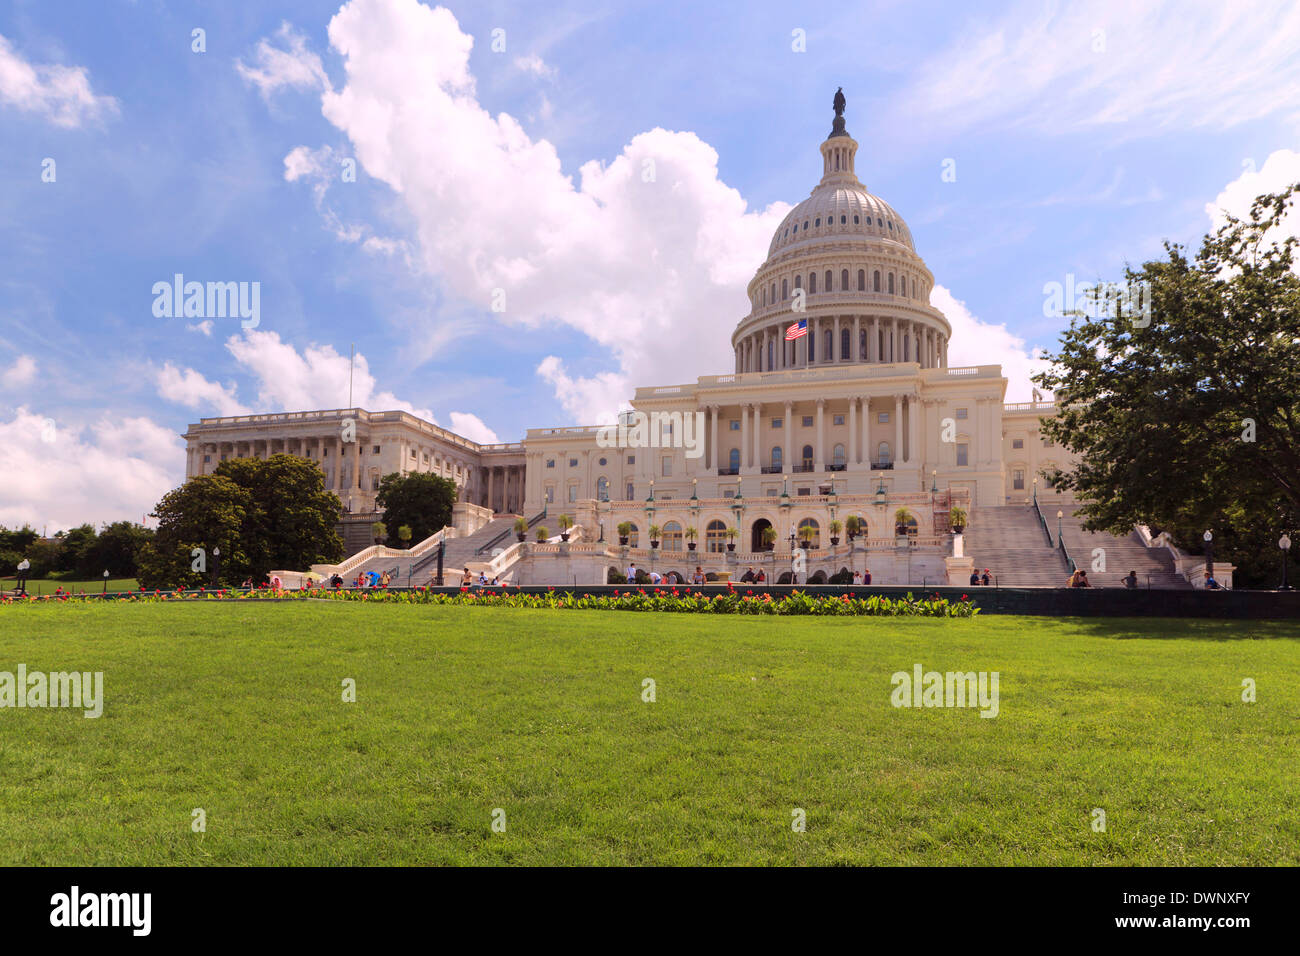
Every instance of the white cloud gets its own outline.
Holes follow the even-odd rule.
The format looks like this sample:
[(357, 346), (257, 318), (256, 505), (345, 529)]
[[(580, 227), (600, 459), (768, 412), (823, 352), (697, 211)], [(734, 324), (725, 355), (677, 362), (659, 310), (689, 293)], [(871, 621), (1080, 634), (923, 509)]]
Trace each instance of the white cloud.
[(112, 97), (93, 92), (86, 68), (47, 64), (32, 64), (19, 55), (4, 36), (0, 34), (0, 103), (7, 103), (23, 111), (41, 114), (57, 126), (74, 127), (118, 112), (118, 102)]
[(1300, 59), (1295, 54), (1300, 33), (1300, 6), (1285, 0), (1262, 0), (1247, 5), (1216, 0), (1167, 0), (1134, 4), (1128, 0), (1084, 0), (1066, 5), (1023, 0), (993, 17), (972, 17), (947, 48), (939, 49), (915, 70), (919, 80), (897, 100), (899, 110), (914, 119), (921, 114), (949, 129), (999, 122), (1053, 132), (1126, 123), (1126, 133), (1154, 132), (1164, 126), (1224, 128), (1278, 114), (1294, 122), (1300, 100)]
[(0, 384), (6, 389), (17, 389), (30, 384), (35, 380), (37, 371), (37, 364), (31, 356), (24, 354), (18, 357), (15, 362), (0, 374)]
[[(1244, 221), (1249, 221), (1252, 202), (1260, 195), (1280, 193), (1300, 181), (1300, 153), (1289, 149), (1280, 149), (1269, 155), (1262, 166), (1255, 168), (1253, 162), (1246, 161), (1242, 174), (1224, 187), (1214, 201), (1205, 205), (1205, 211), (1211, 222), (1211, 232), (1226, 224), (1226, 212)], [(1287, 235), (1300, 235), (1300, 217), (1293, 206), (1281, 223), (1265, 236), (1266, 243), (1278, 241)]]
[[(580, 380), (566, 377), (561, 399), (572, 416), (589, 422), (610, 415), (635, 382), (677, 382), (732, 366), (727, 332), (750, 308), (743, 290), (788, 205), (778, 203), (760, 212), (749, 211), (741, 194), (718, 179), (717, 152), (692, 133), (656, 129), (639, 134), (607, 165), (589, 161), (575, 178), (564, 173), (552, 143), (531, 139), (511, 115), (492, 116), (477, 103), (468, 59), (473, 42), (449, 11), (408, 0), (354, 0), (341, 8), (328, 27), (331, 45), (344, 59), (346, 86), (323, 94), (323, 114), (348, 136), (362, 169), (397, 190), (417, 224), (425, 268), (441, 277), (451, 292), (488, 310), (498, 289), (506, 296), (501, 321), (533, 326), (572, 326), (609, 350), (617, 366)], [(814, 149), (809, 147), (809, 175), (819, 167)], [(701, 336), (702, 322), (713, 331)]]
[(186, 330), (200, 333), (210, 338), (214, 323), (210, 320), (204, 320), (195, 324), (186, 323)]
[(169, 362), (156, 375), (158, 394), (163, 398), (193, 409), (213, 409), (220, 417), (250, 414), (250, 410), (235, 399), (235, 385), (222, 385), (208, 380), (200, 373), (192, 369), (180, 370)]
[(461, 436), (482, 444), (494, 444), (500, 442), (499, 436), (491, 429), (477, 416), (471, 413), (450, 411), (451, 430)]
[(164, 494), (184, 479), (185, 448), (178, 434), (145, 418), (114, 419), (106, 415), (93, 423), (57, 422), (21, 406), (10, 420), (0, 422), (0, 471), (5, 477), (5, 493), (0, 501), (0, 524), (12, 527), (28, 523), (39, 529), (48, 524), (49, 533), (87, 522), (96, 524), (118, 520), (140, 521)]
[(1002, 375), (1008, 380), (1005, 402), (1026, 402), (1031, 400), (1033, 385), (1029, 377), (1047, 369), (1049, 362), (1034, 357), (1023, 339), (1007, 329), (1006, 325), (986, 323), (974, 316), (963, 301), (956, 299), (948, 288), (935, 284), (929, 302), (945, 315), (952, 328), (949, 350), (949, 367), (985, 365), (1002, 365)]
[(552, 78), (556, 72), (554, 68), (548, 65), (539, 55), (531, 53), (514, 59), (514, 65), (522, 71), (546, 78)]
[(281, 88), (304, 90), (328, 89), (330, 85), (319, 56), (307, 49), (306, 38), (295, 31), (288, 22), (283, 22), (275, 35), (281, 45), (276, 45), (264, 38), (256, 46), (253, 66), (246, 65), (241, 59), (236, 61), (236, 69), (245, 80), (258, 87), (262, 96), (269, 99), (270, 95)]

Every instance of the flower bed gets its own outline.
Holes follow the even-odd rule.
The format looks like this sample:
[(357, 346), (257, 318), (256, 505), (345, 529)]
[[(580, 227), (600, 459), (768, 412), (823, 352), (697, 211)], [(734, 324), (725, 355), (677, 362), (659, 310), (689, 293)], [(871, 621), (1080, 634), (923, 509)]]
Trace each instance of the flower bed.
[(964, 595), (955, 603), (939, 596), (889, 598), (878, 594), (860, 598), (849, 595), (815, 595), (797, 590), (779, 597), (729, 586), (725, 592), (712, 594), (677, 587), (633, 588), (606, 594), (576, 594), (564, 591), (527, 592), (517, 589), (462, 589), (451, 593), (420, 588), (410, 590), (368, 589), (329, 590), (325, 589), (297, 590), (262, 588), (247, 590), (136, 591), (103, 596), (62, 594), (23, 598), (5, 597), (3, 604), (98, 601), (144, 603), (175, 601), (326, 600), (381, 603), (596, 610), (722, 614), (755, 614), (778, 615), (974, 617), (980, 610)]

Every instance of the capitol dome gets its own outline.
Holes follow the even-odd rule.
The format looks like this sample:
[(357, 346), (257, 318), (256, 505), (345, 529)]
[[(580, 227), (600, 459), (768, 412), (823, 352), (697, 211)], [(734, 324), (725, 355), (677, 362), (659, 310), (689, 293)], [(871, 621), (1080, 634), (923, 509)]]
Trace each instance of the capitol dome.
[[(916, 251), (908, 224), (887, 201), (870, 193), (855, 173), (857, 143), (845, 129), (843, 94), (836, 94), (836, 117), (831, 134), (820, 146), (824, 174), (809, 196), (788, 213), (773, 235), (766, 258), (747, 287), (752, 311), (739, 323), (732, 337), (737, 373), (785, 371), (835, 365), (911, 362), (923, 368), (946, 367), (950, 324), (928, 301), (934, 278)], [(807, 333), (798, 325), (807, 320)]]

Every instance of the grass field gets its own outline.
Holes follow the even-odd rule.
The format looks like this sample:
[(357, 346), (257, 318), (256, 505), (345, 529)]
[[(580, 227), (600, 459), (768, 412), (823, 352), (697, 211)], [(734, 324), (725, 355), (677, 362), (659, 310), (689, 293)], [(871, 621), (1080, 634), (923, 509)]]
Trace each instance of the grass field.
[[(26, 589), (29, 594), (36, 595), (52, 594), (59, 588), (75, 594), (85, 591), (87, 593), (101, 593), (104, 588), (104, 580), (100, 578), (93, 580), (59, 580), (51, 579), (29, 580)], [(109, 578), (107, 587), (108, 591), (133, 591), (139, 588), (137, 579), (131, 578)], [(13, 591), (17, 586), (15, 577), (0, 579), (0, 591)]]
[[(1300, 799), (1296, 735), (1300, 712), (1300, 624), (988, 617), (969, 620), (761, 617), (311, 603), (245, 605), (31, 606), (0, 609), (0, 671), (102, 670), (106, 702), (99, 720), (71, 710), (0, 709), (0, 864), (1112, 864), (1300, 864)], [(891, 673), (925, 669), (1000, 672), (1000, 713), (991, 720), (970, 709), (907, 709), (890, 706)], [(1257, 681), (1258, 702), (1242, 702), (1242, 679)], [(356, 680), (356, 703), (342, 702), (343, 679)], [(206, 812), (206, 833), (190, 829), (195, 807)], [(1093, 808), (1106, 811), (1106, 832), (1091, 829)], [(791, 830), (794, 809), (806, 811), (806, 833)], [(656, 702), (641, 699), (646, 677), (656, 681)], [(505, 811), (506, 832), (491, 830), (495, 808)]]

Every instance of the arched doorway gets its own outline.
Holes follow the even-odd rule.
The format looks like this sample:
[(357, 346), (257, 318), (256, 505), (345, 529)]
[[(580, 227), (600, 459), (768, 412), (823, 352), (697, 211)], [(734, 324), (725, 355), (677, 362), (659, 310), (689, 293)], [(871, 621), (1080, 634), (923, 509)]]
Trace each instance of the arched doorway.
[(755, 521), (752, 526), (750, 551), (755, 552), (767, 551), (767, 545), (763, 540), (763, 535), (764, 529), (771, 528), (772, 526), (770, 521), (764, 518), (760, 518)]

